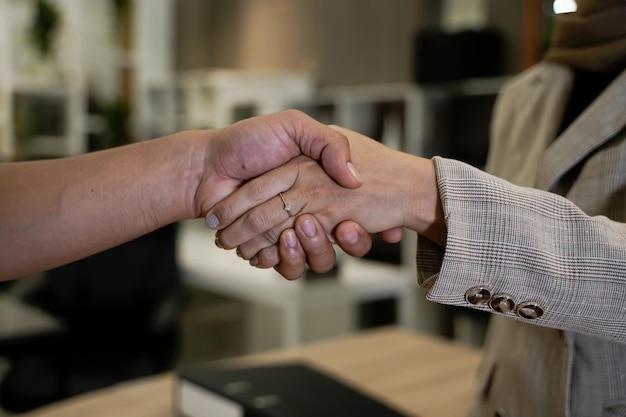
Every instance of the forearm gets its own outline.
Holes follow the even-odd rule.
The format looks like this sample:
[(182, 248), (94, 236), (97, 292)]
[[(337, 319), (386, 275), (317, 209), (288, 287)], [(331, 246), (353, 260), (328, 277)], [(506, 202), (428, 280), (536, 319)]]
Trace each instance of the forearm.
[(193, 133), (187, 132), (175, 136), (65, 159), (0, 165), (0, 251), (2, 258), (0, 265), (0, 279), (14, 278), (30, 272), (45, 269), (83, 257), (127, 241), (174, 221), (195, 216), (193, 198), (202, 169), (201, 153), (195, 151), (197, 139)]

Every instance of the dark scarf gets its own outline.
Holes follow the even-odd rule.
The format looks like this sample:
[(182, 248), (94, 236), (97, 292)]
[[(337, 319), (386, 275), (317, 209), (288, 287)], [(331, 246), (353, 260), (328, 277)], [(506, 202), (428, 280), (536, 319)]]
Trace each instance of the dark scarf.
[(555, 16), (553, 37), (551, 45), (546, 55), (546, 60), (572, 68), (593, 72), (608, 73), (614, 74), (622, 71), (626, 66), (626, 0), (577, 0), (578, 8), (575, 13), (568, 13)]

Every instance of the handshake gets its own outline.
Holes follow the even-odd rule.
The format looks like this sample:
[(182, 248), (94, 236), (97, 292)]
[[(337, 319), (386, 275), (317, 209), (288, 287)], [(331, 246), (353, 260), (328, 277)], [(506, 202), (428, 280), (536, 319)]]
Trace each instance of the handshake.
[(445, 226), (437, 192), (434, 165), (431, 161), (388, 149), (381, 144), (350, 131), (321, 124), (300, 112), (291, 110), (245, 120), (221, 129), (179, 132), (168, 136), (108, 150), (52, 160), (0, 163), (0, 279), (10, 279), (62, 265), (120, 244), (176, 221), (205, 217), (208, 227), (218, 230), (218, 246), (229, 249), (237, 248), (238, 254), (257, 267), (274, 267), (287, 278), (294, 279), (302, 275), (307, 262), (314, 271), (322, 272), (331, 268), (335, 260), (331, 242), (336, 242), (348, 253), (362, 257), (372, 245), (368, 233), (378, 233), (387, 241), (400, 241), (403, 227), (407, 227), (440, 244), (445, 240)]
[(429, 160), (390, 149), (378, 142), (347, 129), (325, 126), (297, 111), (287, 111), (246, 120), (219, 131), (213, 141), (216, 150), (211, 156), (214, 175), (202, 183), (197, 194), (198, 214), (205, 217), (207, 228), (217, 230), (215, 243), (220, 248), (236, 250), (239, 256), (259, 268), (274, 268), (288, 280), (302, 276), (306, 263), (316, 272), (329, 271), (335, 263), (335, 253), (331, 244), (336, 243), (349, 255), (361, 257), (371, 249), (370, 233), (376, 233), (385, 241), (396, 242), (402, 239), (403, 227), (416, 231), (439, 245), (444, 245), (446, 230), (437, 189), (434, 164)]

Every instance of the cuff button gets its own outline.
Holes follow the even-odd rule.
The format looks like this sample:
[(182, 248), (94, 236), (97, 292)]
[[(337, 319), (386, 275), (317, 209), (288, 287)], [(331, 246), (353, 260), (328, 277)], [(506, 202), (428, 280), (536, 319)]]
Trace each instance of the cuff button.
[(497, 312), (502, 313), (508, 313), (514, 310), (515, 304), (513, 300), (509, 297), (505, 295), (495, 295), (489, 304), (492, 309)]
[(488, 303), (491, 297), (491, 292), (487, 289), (483, 287), (477, 286), (479, 287), (474, 287), (468, 290), (465, 294), (465, 298), (468, 303), (474, 305), (484, 305)]
[(531, 302), (521, 303), (516, 313), (521, 317), (527, 319), (532, 319), (530, 320), (536, 319), (542, 316), (544, 312), (544, 310), (541, 306), (536, 303)]

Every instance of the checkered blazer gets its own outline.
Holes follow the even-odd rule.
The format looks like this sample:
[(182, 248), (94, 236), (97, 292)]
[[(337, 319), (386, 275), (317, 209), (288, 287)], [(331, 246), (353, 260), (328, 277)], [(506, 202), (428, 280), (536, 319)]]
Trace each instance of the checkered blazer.
[(555, 138), (571, 86), (572, 74), (565, 68), (543, 63), (519, 75), (504, 87), (499, 96), (494, 114), (488, 170), (497, 177), (452, 160), (435, 158), (439, 187), (448, 229), (447, 245), (444, 252), (419, 237), (417, 259), (419, 284), (429, 290), (428, 298), (436, 302), (494, 312), (479, 371), (475, 402), (470, 407), (470, 416), (573, 416), (577, 417), (626, 416), (626, 70), (560, 136)]

